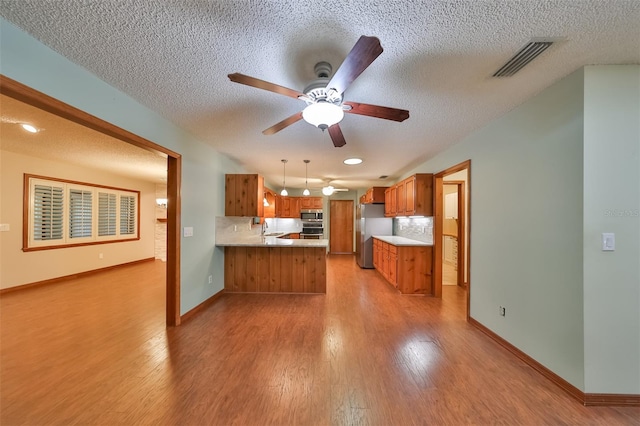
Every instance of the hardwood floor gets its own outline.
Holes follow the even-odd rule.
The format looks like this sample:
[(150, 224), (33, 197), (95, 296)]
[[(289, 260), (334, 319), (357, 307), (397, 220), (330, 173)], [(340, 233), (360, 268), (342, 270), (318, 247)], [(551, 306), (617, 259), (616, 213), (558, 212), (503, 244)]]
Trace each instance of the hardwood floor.
[(230, 424), (243, 425), (360, 425), (464, 425), (468, 424), (547, 425), (638, 425), (639, 408), (584, 407), (465, 321), (465, 294), (458, 286), (446, 286), (442, 299), (400, 295), (373, 270), (360, 270), (351, 255), (328, 257), (326, 295), (269, 295), (225, 294), (209, 308), (177, 328), (164, 328), (164, 264), (158, 261), (126, 267), (67, 282), (4, 295), (0, 299), (0, 424), (5, 425), (115, 425), (119, 424), (180, 425)]

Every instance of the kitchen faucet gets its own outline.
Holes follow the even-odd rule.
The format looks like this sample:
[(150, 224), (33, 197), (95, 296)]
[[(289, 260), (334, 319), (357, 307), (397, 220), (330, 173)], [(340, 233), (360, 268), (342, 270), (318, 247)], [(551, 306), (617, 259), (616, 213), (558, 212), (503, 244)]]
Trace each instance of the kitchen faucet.
[(268, 227), (268, 225), (266, 221), (265, 220), (262, 224), (261, 233), (262, 236), (264, 236), (265, 232)]

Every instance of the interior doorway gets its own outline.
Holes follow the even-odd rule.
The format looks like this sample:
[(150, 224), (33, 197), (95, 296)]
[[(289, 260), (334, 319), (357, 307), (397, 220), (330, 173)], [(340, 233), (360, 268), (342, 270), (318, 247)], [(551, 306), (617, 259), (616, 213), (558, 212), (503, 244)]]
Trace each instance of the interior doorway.
[(330, 235), (329, 239), (330, 243), (330, 254), (353, 254), (354, 226), (354, 200), (330, 200)]
[(0, 93), (12, 98), (122, 141), (150, 151), (167, 155), (167, 251), (166, 274), (166, 326), (176, 326), (180, 324), (180, 232), (179, 228), (180, 220), (180, 195), (181, 155), (177, 153), (98, 118), (0, 74)]
[[(461, 287), (466, 288), (464, 265), (464, 256), (463, 256), (465, 244), (465, 187), (466, 180), (447, 180), (451, 175), (444, 178), (443, 187), (443, 203), (444, 207), (443, 218), (443, 237), (441, 243), (443, 248), (442, 252), (443, 272), (442, 285), (457, 285)], [(454, 174), (457, 175), (466, 171), (462, 171)]]
[(470, 311), (469, 305), (471, 288), (469, 275), (470, 257), (470, 190), (471, 182), (470, 175), (471, 161), (469, 160), (434, 174), (434, 203), (435, 207), (434, 218), (434, 258), (434, 296), (443, 297), (443, 286), (452, 283), (466, 290), (466, 315), (469, 319)]

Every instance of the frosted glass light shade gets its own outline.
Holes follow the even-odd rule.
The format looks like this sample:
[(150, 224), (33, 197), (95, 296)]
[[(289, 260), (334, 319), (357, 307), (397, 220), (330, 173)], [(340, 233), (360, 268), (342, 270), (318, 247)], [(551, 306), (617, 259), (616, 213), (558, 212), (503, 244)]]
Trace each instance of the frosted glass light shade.
[(302, 113), (303, 119), (307, 122), (322, 129), (327, 128), (341, 121), (344, 116), (344, 112), (341, 107), (327, 102), (320, 101), (307, 106)]
[(305, 196), (309, 196), (310, 194), (310, 192), (308, 188), (305, 188), (303, 192), (304, 197)]
[(283, 196), (288, 196), (288, 190), (287, 192), (286, 188), (283, 188), (281, 191), (280, 195)]
[(329, 196), (333, 194), (334, 192), (334, 187), (330, 185), (322, 188), (322, 192), (325, 196)]

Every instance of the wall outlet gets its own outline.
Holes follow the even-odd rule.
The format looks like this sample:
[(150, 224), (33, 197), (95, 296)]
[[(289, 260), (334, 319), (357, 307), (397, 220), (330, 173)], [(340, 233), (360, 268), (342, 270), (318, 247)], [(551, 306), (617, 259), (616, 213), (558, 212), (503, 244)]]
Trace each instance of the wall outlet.
[(237, 225), (234, 225), (234, 232), (237, 232)]
[(208, 278), (208, 283), (211, 284), (213, 283), (212, 275), (209, 275)]
[(103, 259), (103, 253), (99, 253), (99, 259)]
[(506, 308), (502, 306), (499, 307), (499, 312), (500, 316), (506, 316)]

